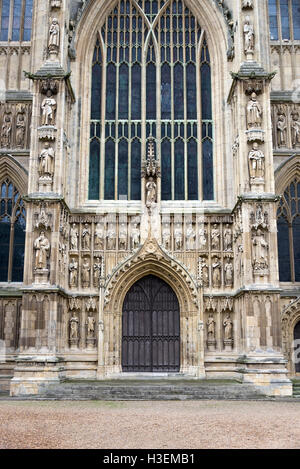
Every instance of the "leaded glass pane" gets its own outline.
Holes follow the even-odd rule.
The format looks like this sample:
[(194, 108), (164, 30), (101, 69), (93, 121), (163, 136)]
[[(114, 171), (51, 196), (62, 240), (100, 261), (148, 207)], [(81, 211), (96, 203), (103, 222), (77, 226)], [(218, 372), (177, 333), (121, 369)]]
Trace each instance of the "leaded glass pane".
[(9, 22), (10, 6), (10, 0), (3, 0), (2, 3), (1, 23), (1, 27), (0, 38), (1, 41), (7, 41), (8, 39)]
[(281, 24), (281, 29), (282, 39), (290, 39), (290, 32), (289, 13), (289, 5), (288, 7), (289, 0), (280, 0), (280, 4)]
[(300, 282), (300, 216), (298, 216), (294, 219), (293, 224), (293, 240), (294, 256), (295, 276), (295, 280), (296, 282)]
[(8, 282), (8, 265), (9, 259), (10, 237), (10, 218), (6, 217), (0, 221), (0, 237), (1, 241), (0, 256), (0, 282)]
[(287, 220), (283, 217), (278, 218), (278, 242), (279, 264), (279, 275), (280, 281), (287, 282), (291, 282), (291, 271), (290, 256), (289, 233), (289, 228)]
[(293, 25), (293, 29), (294, 39), (296, 40), (300, 40), (300, 4), (299, 0), (292, 0), (292, 9)]
[(278, 30), (277, 11), (277, 0), (269, 0), (268, 5), (269, 3), (269, 11), (270, 31), (270, 36), (271, 40), (278, 40)]
[(14, 229), (14, 239), (13, 258), (12, 281), (15, 282), (22, 282), (23, 280), (24, 261), (25, 241), (25, 220), (21, 217), (19, 217), (15, 224)]

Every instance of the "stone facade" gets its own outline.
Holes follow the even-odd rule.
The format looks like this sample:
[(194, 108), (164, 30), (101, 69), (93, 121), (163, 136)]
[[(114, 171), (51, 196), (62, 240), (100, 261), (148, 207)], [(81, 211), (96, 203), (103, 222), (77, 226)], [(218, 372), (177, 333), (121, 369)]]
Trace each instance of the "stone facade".
[(180, 374), (196, 378), (236, 378), (258, 386), (270, 395), (290, 395), (293, 390), (288, 377), (296, 373), (291, 356), (294, 325), (300, 318), (297, 284), (282, 285), (279, 280), (276, 214), (279, 198), (289, 181), (299, 171), (300, 123), (300, 108), (293, 96), (293, 84), (299, 68), (299, 45), (274, 43), (268, 39), (268, 0), (226, 0), (185, 0), (205, 31), (212, 61), (212, 102), (214, 122), (214, 163), (215, 201), (165, 202), (161, 200), (161, 169), (150, 143), (142, 156), (141, 201), (87, 201), (91, 63), (96, 38), (103, 21), (118, 2), (103, 0), (41, 0), (34, 2), (32, 40), (17, 46), (0, 43), (0, 69), (5, 79), (6, 95), (0, 106), (0, 182), (8, 177), (16, 184), (26, 204), (26, 237), (24, 279), (23, 284), (0, 284), (0, 335), (5, 353), (0, 364), (0, 376), (3, 389), (10, 386), (11, 395), (37, 394), (42, 386), (64, 379), (99, 379), (122, 376), (122, 307), (128, 289), (146, 274), (156, 275), (170, 285), (176, 294), (180, 308)]

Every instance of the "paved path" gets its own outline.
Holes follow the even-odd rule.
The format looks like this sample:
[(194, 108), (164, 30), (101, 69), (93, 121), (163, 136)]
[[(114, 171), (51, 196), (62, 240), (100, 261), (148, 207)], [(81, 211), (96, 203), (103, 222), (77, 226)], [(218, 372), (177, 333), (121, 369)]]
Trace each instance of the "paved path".
[(125, 402), (75, 401), (69, 402), (37, 401), (0, 401), (0, 448), (95, 448), (120, 449), (155, 448), (162, 449), (229, 448), (300, 448), (300, 402), (256, 402), (224, 401), (152, 402), (148, 401), (138, 402)]

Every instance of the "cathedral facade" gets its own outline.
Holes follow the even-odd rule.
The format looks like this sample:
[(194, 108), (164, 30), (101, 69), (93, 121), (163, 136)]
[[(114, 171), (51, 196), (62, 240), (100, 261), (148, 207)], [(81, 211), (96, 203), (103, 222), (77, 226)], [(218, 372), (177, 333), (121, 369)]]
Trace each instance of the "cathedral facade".
[(179, 376), (190, 379), (234, 379), (253, 384), (269, 396), (292, 395), (292, 379), (300, 370), (294, 350), (300, 337), (300, 0), (1, 0), (0, 9), (0, 389), (9, 389), (12, 396), (35, 394), (49, 384), (67, 380), (154, 376)]

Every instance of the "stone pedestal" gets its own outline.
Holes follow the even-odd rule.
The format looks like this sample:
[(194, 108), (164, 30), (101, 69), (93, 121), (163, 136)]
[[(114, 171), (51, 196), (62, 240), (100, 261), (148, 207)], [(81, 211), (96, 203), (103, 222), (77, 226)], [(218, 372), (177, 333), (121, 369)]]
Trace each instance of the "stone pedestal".
[(214, 339), (211, 339), (207, 340), (207, 345), (208, 351), (215, 351), (216, 349), (216, 340)]
[(48, 284), (49, 269), (35, 269), (34, 274), (35, 280), (35, 284)]
[(70, 349), (73, 350), (78, 350), (79, 340), (78, 338), (74, 339), (70, 339)]
[(52, 190), (52, 182), (53, 180), (51, 176), (41, 176), (39, 179), (39, 192), (46, 193), (51, 192)]
[(64, 368), (62, 365), (62, 360), (55, 356), (19, 356), (16, 361), (17, 365), (14, 370), (14, 376), (10, 383), (10, 395), (12, 396), (37, 395), (46, 387), (51, 384), (58, 384), (64, 377)]
[(87, 338), (86, 342), (87, 346), (88, 351), (89, 350), (91, 350), (95, 349), (96, 338), (94, 337), (90, 338)]
[(228, 340), (224, 340), (224, 343), (225, 351), (232, 351), (233, 344), (233, 340), (231, 339), (226, 339)]

